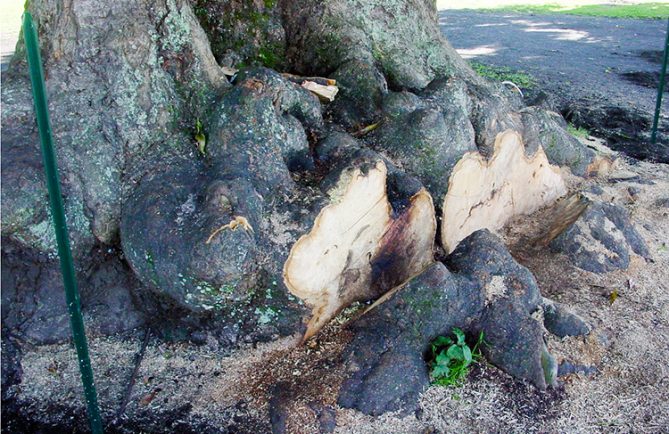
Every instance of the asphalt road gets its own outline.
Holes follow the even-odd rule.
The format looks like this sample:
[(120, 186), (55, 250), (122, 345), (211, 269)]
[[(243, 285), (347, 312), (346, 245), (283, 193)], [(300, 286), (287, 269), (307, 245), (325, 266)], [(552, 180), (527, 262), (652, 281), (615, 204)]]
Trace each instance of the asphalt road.
[[(655, 109), (657, 87), (667, 26), (667, 20), (640, 20), (560, 15), (531, 15), (511, 13), (487, 13), (465, 10), (448, 10), (440, 12), (441, 29), (451, 43), (465, 58), (489, 65), (504, 66), (529, 73), (537, 79), (539, 87), (564, 99), (597, 101), (626, 109), (638, 109), (650, 119)], [(664, 128), (669, 128), (669, 94), (665, 93), (662, 107)], [(631, 74), (632, 79), (624, 75)]]

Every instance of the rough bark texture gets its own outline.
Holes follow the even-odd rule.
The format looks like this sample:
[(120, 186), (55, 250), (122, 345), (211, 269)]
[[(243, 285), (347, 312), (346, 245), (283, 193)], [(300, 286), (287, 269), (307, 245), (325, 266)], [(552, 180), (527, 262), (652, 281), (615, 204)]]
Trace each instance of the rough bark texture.
[[(39, 27), (54, 136), (62, 175), (66, 208), (75, 253), (84, 254), (97, 242), (111, 243), (117, 240), (122, 203), (143, 175), (174, 159), (191, 159), (195, 154), (189, 132), (198, 117), (211, 108), (214, 95), (228, 85), (209, 50), (206, 37), (186, 2), (170, 0), (162, 5), (153, 2), (123, 1), (109, 5), (103, 2), (69, 1), (65, 2), (49, 1), (31, 2), (30, 7)], [(46, 192), (42, 178), (38, 140), (22, 41), (3, 83), (3, 186), (2, 191), (3, 233), (41, 251), (56, 251), (47, 208)]]
[[(309, 92), (285, 80), (269, 69), (250, 70), (238, 79), (238, 84), (220, 100), (213, 114), (206, 121), (208, 136), (206, 155), (163, 167), (146, 177), (130, 198), (122, 220), (122, 245), (128, 261), (143, 282), (157, 293), (192, 312), (220, 311), (234, 323), (242, 323), (256, 312), (260, 322), (279, 324), (300, 306), (286, 299), (288, 295), (278, 278), (282, 264), (296, 235), (306, 231), (313, 194), (302, 193), (291, 177), (289, 167), (299, 167), (308, 156), (308, 140), (298, 117), (309, 126), (317, 129), (322, 125), (319, 102)], [(268, 290), (271, 294), (270, 302), (261, 306), (251, 305), (253, 298), (265, 299)], [(247, 225), (231, 226), (242, 217)]]
[(597, 273), (603, 273), (619, 269), (627, 269), (630, 262), (630, 254), (633, 252), (649, 260), (651, 256), (645, 243), (631, 223), (628, 215), (624, 208), (611, 203), (595, 202), (589, 204), (587, 209), (581, 214), (579, 218), (549, 244), (550, 248), (554, 251), (565, 253), (576, 266), (582, 269)]
[[(251, 18), (240, 15), (249, 32), (268, 23), (276, 27), (279, 14), (285, 34), (285, 42), (274, 51), (285, 67), (302, 74), (329, 76), (338, 80), (341, 90), (336, 101), (328, 109), (325, 116), (352, 130), (399, 113), (384, 109), (384, 99), (397, 100), (396, 92), (409, 91), (399, 98), (404, 114), (428, 107), (440, 112), (444, 119), (447, 141), (471, 151), (471, 132), (473, 127), (476, 144), (483, 153), (490, 152), (498, 133), (510, 128), (527, 132), (525, 140), (531, 154), (542, 142), (552, 163), (570, 166), (576, 173), (583, 174), (595, 155), (564, 131), (564, 120), (556, 113), (548, 112), (538, 107), (524, 109), (517, 94), (499, 85), (487, 82), (476, 75), (448, 43), (439, 35), (434, 2), (420, 0), (409, 2), (387, 0), (377, 1), (346, 0), (326, 1), (303, 0), (271, 2), (256, 6)], [(437, 150), (444, 149), (443, 137), (427, 149), (413, 156), (413, 166), (406, 169), (419, 177), (425, 153), (444, 158)], [(409, 130), (424, 134), (424, 142), (430, 134), (438, 135), (438, 127), (428, 121), (431, 132), (413, 125)], [(217, 4), (199, 2), (200, 6), (216, 15), (220, 8)], [(220, 30), (211, 27), (210, 38), (215, 40), (223, 35)], [(260, 24), (254, 23), (255, 15), (264, 16)], [(255, 42), (254, 36), (245, 39), (247, 45)], [(451, 135), (464, 135), (464, 139), (450, 138)], [(411, 146), (410, 136), (401, 140)], [(464, 122), (462, 112), (468, 117), (470, 122)], [(456, 151), (450, 148), (447, 156)], [(418, 141), (417, 146), (426, 147)]]
[[(556, 382), (557, 366), (547, 349), (543, 337), (545, 320), (550, 331), (559, 335), (584, 334), (590, 332), (585, 323), (559, 305), (542, 298), (534, 278), (528, 270), (515, 262), (500, 239), (483, 229), (467, 237), (445, 261), (447, 267), (437, 262), (349, 326), (356, 335), (344, 353), (347, 367), (347, 376), (339, 395), (339, 404), (373, 415), (396, 410), (409, 411), (415, 408), (419, 394), (429, 385), (429, 373), (424, 357), (433, 338), (450, 334), (454, 327), (459, 327), (474, 338), (483, 332), (486, 344), (481, 347), (488, 360), (514, 376), (528, 381), (542, 389)], [(544, 319), (545, 306), (549, 306), (549, 320)]]

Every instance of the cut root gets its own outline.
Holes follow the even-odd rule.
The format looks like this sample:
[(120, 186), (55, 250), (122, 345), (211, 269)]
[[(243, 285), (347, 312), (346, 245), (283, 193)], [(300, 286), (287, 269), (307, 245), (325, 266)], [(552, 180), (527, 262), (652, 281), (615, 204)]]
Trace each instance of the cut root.
[(454, 168), (450, 176), (448, 190), (443, 203), (443, 215), (441, 231), (442, 246), (447, 253), (451, 252), (461, 240), (477, 230), (486, 228), (493, 231), (499, 229), (513, 216), (530, 213), (566, 194), (567, 189), (558, 167), (550, 165), (541, 146), (530, 159), (525, 154), (522, 139), (518, 133), (508, 130), (498, 135), (495, 142), (493, 156), (487, 161), (479, 152), (470, 152), (464, 155)]
[(587, 208), (590, 202), (587, 198), (580, 193), (576, 193), (557, 204), (551, 218), (552, 220), (549, 226), (534, 240), (533, 244), (545, 247), (554, 239), (562, 233), (575, 222), (583, 213)]
[(339, 90), (337, 86), (333, 85), (326, 85), (320, 84), (316, 82), (307, 80), (300, 85), (314, 94), (322, 101), (328, 103), (334, 101), (335, 97)]
[(332, 203), (321, 210), (310, 233), (303, 236), (295, 243), (284, 266), (283, 278), (290, 291), (312, 308), (312, 316), (308, 324), (304, 340), (312, 336), (330, 320), (351, 303), (375, 298), (421, 271), (425, 266), (433, 261), (433, 246), (436, 229), (436, 222), (432, 198), (426, 190), (422, 189), (412, 196), (408, 206), (395, 217), (386, 192), (387, 168), (383, 162), (379, 161), (364, 173), (358, 168), (350, 169), (340, 176), (338, 184), (331, 192)]

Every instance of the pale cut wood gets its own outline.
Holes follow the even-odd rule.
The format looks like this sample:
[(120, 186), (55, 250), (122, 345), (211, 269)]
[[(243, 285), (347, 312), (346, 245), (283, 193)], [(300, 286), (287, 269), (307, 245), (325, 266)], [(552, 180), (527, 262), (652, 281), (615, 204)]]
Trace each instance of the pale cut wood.
[(314, 335), (343, 309), (355, 301), (369, 300), (377, 297), (419, 272), (433, 260), (433, 245), (436, 232), (436, 222), (432, 198), (426, 190), (422, 189), (411, 198), (409, 206), (396, 217), (392, 216), (392, 209), (386, 193), (386, 165), (379, 160), (375, 166), (364, 173), (358, 168), (347, 171), (341, 176), (337, 185), (329, 193), (333, 203), (322, 209), (315, 221), (312, 230), (295, 243), (284, 266), (284, 281), (291, 292), (312, 308), (312, 316), (307, 326), (304, 340)]
[(558, 203), (551, 215), (551, 220), (550, 224), (533, 242), (534, 245), (546, 246), (554, 239), (562, 233), (576, 221), (583, 213), (587, 208), (590, 202), (582, 193), (576, 193)]
[(508, 130), (496, 136), (493, 155), (488, 161), (478, 152), (470, 152), (464, 155), (454, 168), (449, 179), (448, 191), (444, 198), (441, 237), (443, 249), (450, 254), (460, 241), (476, 230), (486, 228), (493, 231), (501, 228), (512, 216), (530, 213), (566, 194), (567, 189), (558, 167), (550, 165), (541, 146), (531, 158), (526, 157), (521, 136), (516, 131)]
[(326, 102), (330, 102), (334, 101), (335, 97), (339, 90), (337, 86), (331, 85), (322, 85), (312, 81), (307, 81), (302, 82), (301, 86), (318, 96), (322, 100)]
[(333, 86), (337, 84), (336, 80), (328, 78), (322, 77), (305, 77), (287, 73), (281, 73), (282, 76), (290, 81), (295, 82), (293, 83), (301, 84), (305, 81), (311, 81), (319, 84), (328, 86), (329, 85)]
[(238, 73), (238, 69), (225, 66), (223, 66), (222, 65), (221, 70), (223, 73), (225, 75), (229, 77), (233, 76)]

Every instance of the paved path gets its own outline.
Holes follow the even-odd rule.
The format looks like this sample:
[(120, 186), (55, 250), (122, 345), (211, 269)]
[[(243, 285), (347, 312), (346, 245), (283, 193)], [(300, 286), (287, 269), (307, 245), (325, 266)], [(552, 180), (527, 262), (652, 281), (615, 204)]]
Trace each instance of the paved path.
[[(513, 13), (485, 13), (473, 11), (448, 10), (440, 12), (441, 29), (454, 47), (465, 57), (482, 63), (525, 71), (538, 79), (541, 88), (568, 100), (592, 100), (603, 101), (612, 106), (638, 109), (650, 118), (654, 110), (660, 63), (667, 27), (667, 20), (637, 20), (559, 15), (529, 15)], [(665, 93), (663, 105), (663, 123), (669, 128), (669, 94)], [(634, 83), (624, 76), (627, 72), (641, 80), (647, 80), (646, 86)]]
[(15, 0), (4, 0), (0, 5), (0, 70), (4, 72), (11, 57), (14, 51), (21, 25), (21, 15), (23, 11), (23, 2)]

